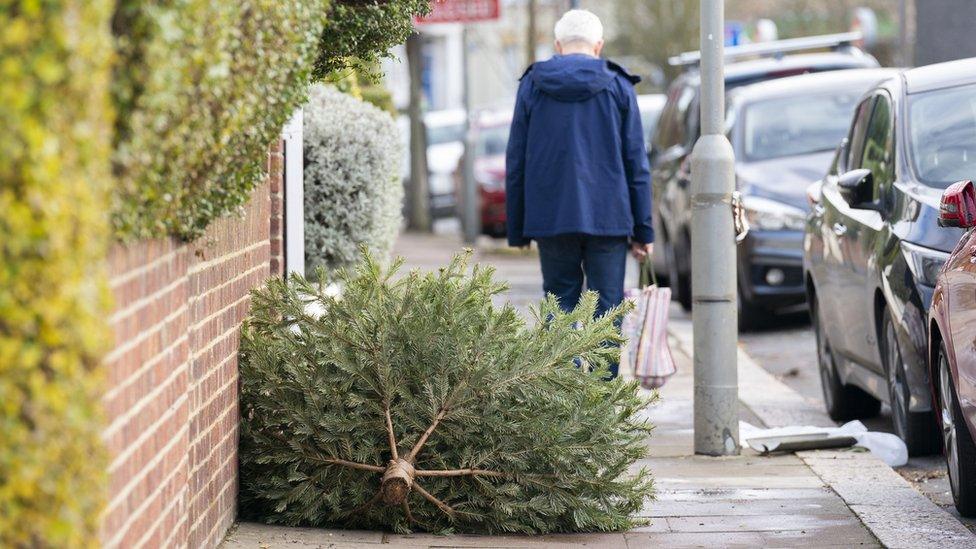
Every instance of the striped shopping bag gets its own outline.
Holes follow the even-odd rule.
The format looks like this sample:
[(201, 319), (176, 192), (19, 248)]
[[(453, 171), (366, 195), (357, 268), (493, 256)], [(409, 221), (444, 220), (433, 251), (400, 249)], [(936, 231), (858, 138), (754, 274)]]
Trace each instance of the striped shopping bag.
[(650, 258), (641, 265), (640, 288), (628, 290), (626, 295), (634, 304), (632, 311), (624, 318), (621, 328), (623, 336), (628, 340), (622, 350), (621, 364), (628, 366), (644, 388), (655, 389), (664, 385), (668, 378), (676, 372), (676, 367), (667, 338), (667, 324), (671, 295), (670, 289), (658, 287)]

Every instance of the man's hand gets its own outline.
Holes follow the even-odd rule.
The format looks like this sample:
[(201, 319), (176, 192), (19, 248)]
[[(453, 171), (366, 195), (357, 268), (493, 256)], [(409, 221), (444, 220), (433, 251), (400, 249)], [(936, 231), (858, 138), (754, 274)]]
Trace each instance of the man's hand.
[(635, 242), (631, 244), (631, 253), (636, 260), (643, 262), (647, 258), (651, 256), (653, 252), (653, 243), (647, 243), (647, 244)]

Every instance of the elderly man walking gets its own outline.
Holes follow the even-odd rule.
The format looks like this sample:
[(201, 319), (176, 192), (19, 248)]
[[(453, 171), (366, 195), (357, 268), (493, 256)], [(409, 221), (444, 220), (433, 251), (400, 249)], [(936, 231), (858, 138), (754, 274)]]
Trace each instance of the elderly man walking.
[(622, 301), (627, 249), (640, 261), (652, 252), (653, 237), (650, 174), (634, 86), (640, 80), (615, 63), (599, 58), (603, 45), (603, 27), (598, 17), (587, 10), (570, 10), (555, 25), (555, 47), (558, 55), (528, 67), (520, 82), (507, 152), (506, 176), (508, 241), (511, 246), (525, 247), (534, 239), (538, 245), (545, 292), (554, 294), (565, 311), (575, 307), (585, 286), (599, 293), (598, 316)]

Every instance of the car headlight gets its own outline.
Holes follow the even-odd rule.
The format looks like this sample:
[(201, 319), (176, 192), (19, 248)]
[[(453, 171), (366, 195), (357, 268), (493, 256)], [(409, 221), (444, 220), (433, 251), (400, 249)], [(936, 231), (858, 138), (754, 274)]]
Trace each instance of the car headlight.
[(916, 245), (905, 242), (901, 242), (901, 248), (909, 268), (914, 276), (916, 280), (928, 286), (935, 287), (938, 276), (950, 256), (950, 254), (937, 250)]
[(806, 213), (802, 209), (777, 201), (755, 196), (744, 196), (742, 201), (746, 216), (751, 228), (759, 230), (768, 230), (772, 231), (787, 230), (803, 231), (805, 227)]

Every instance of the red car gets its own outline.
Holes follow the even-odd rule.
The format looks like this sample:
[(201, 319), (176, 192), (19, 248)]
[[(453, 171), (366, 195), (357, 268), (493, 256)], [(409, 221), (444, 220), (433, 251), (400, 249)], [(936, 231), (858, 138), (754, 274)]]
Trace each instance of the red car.
[(929, 363), (934, 401), (938, 403), (936, 414), (941, 427), (943, 445), (954, 503), (961, 515), (969, 517), (976, 516), (976, 405), (976, 231), (971, 230), (976, 224), (976, 188), (972, 181), (961, 181), (948, 187), (942, 197), (939, 218), (940, 226), (970, 229), (960, 240), (938, 277), (929, 314)]

